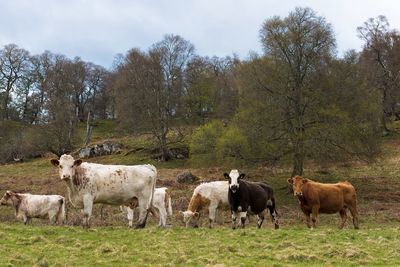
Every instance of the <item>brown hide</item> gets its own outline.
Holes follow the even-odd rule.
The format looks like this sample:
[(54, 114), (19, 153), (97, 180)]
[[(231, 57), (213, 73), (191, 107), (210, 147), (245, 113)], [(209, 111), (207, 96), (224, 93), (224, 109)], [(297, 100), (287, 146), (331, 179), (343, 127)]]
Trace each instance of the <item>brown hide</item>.
[(199, 211), (203, 208), (207, 208), (210, 204), (210, 200), (208, 198), (204, 197), (200, 194), (196, 194), (196, 195), (192, 197), (189, 204), (188, 209), (189, 210), (193, 212)]
[(315, 221), (318, 213), (325, 213), (330, 214), (340, 212), (343, 221), (342, 225), (347, 218), (346, 211), (348, 208), (356, 221), (354, 223), (356, 228), (358, 227), (357, 198), (355, 188), (348, 182), (341, 182), (334, 184), (325, 184), (317, 182), (297, 176), (292, 178), (288, 179), (288, 183), (292, 185), (295, 196), (298, 198), (301, 208), (307, 219), (312, 214), (313, 223), (315, 227)]

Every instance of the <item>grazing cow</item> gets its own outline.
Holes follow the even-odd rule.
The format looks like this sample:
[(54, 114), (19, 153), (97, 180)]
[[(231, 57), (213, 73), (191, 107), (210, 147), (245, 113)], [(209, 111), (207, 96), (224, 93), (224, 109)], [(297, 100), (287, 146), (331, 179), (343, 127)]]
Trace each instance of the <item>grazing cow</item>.
[(215, 221), (217, 208), (224, 205), (228, 206), (228, 183), (225, 181), (215, 181), (213, 182), (203, 183), (197, 186), (194, 191), (188, 207), (187, 211), (182, 212), (184, 221), (187, 227), (191, 226), (190, 225), (191, 221), (193, 221), (194, 227), (198, 227), (198, 223), (200, 216), (199, 212), (204, 208), (208, 208), (209, 214), (209, 227), (212, 228)]
[[(159, 226), (166, 227), (167, 223), (167, 215), (172, 216), (171, 192), (167, 187), (166, 187), (163, 187), (159, 188), (155, 188), (154, 193), (153, 201), (151, 210), (150, 211), (154, 216), (155, 212), (154, 208), (158, 209), (159, 217), (160, 217)], [(134, 206), (129, 207), (127, 206), (121, 206), (121, 210), (127, 212), (128, 222), (129, 220), (129, 226), (132, 226), (132, 223), (134, 215), (134, 209), (133, 211)], [(167, 212), (168, 209), (168, 214)]]
[[(301, 209), (305, 216), (307, 226), (313, 228), (315, 227), (318, 213), (324, 213), (331, 214), (339, 212), (342, 220), (339, 228), (342, 229), (347, 219), (347, 214), (346, 209), (349, 209), (352, 215), (354, 228), (358, 230), (358, 222), (357, 201), (355, 188), (348, 182), (341, 182), (334, 184), (325, 184), (316, 182), (309, 179), (306, 179), (299, 176), (296, 176), (287, 180), (290, 185), (292, 186), (294, 194), (298, 199), (301, 207)], [(311, 214), (312, 226), (310, 223), (310, 216)]]
[(261, 182), (251, 182), (242, 180), (246, 175), (242, 173), (240, 174), (238, 170), (231, 170), (230, 174), (224, 172), (224, 177), (229, 180), (229, 187), (228, 196), (232, 217), (232, 228), (236, 229), (236, 223), (237, 213), (240, 212), (241, 226), (244, 229), (247, 213), (256, 214), (258, 219), (257, 227), (260, 228), (264, 220), (264, 214), (267, 208), (270, 212), (271, 219), (275, 226), (275, 229), (279, 229), (279, 225), (277, 219), (277, 212), (275, 206), (275, 200), (272, 188), (266, 184)]
[(15, 208), (16, 214), (17, 219), (22, 219), (25, 225), (30, 222), (31, 218), (44, 218), (48, 217), (51, 224), (58, 223), (63, 224), (65, 220), (65, 200), (63, 196), (57, 195), (37, 195), (17, 193), (10, 191), (6, 191), (6, 192), (0, 201), (0, 205), (6, 205), (11, 206)]
[(138, 223), (135, 228), (141, 228), (145, 227), (148, 213), (152, 202), (157, 173), (156, 168), (152, 165), (135, 165), (131, 166), (119, 165), (106, 165), (83, 162), (79, 159), (76, 160), (70, 155), (63, 154), (59, 159), (52, 159), (51, 163), (59, 168), (59, 173), (60, 177), (66, 184), (68, 188), (69, 198), (72, 205), (77, 208), (83, 209), (84, 217), (83, 226), (88, 228), (93, 205), (99, 203), (113, 205), (138, 206), (140, 211)]

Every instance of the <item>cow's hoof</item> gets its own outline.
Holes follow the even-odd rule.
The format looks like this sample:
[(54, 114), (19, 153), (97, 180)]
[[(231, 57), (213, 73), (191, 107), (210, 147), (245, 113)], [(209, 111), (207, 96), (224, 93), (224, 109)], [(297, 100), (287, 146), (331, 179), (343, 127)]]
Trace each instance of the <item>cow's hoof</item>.
[(279, 225), (275, 225), (275, 229), (279, 229)]
[(137, 224), (135, 227), (135, 229), (141, 229), (145, 228), (145, 223), (141, 223), (143, 224)]

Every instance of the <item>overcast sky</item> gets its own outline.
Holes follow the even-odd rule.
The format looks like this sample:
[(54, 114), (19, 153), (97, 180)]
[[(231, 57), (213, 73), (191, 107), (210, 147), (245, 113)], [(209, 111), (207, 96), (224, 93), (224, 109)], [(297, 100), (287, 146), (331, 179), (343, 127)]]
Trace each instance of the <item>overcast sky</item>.
[(236, 53), (242, 58), (246, 58), (250, 50), (260, 52), (259, 29), (264, 20), (274, 15), (284, 17), (297, 6), (312, 8), (318, 15), (323, 16), (332, 24), (336, 35), (339, 53), (351, 49), (360, 50), (362, 43), (357, 37), (356, 28), (368, 19), (382, 14), (388, 18), (391, 28), (400, 29), (400, 1), (393, 0), (273, 0), (149, 0), (30, 0), (0, 0), (0, 46), (10, 43), (14, 43), (34, 54), (49, 50), (55, 53), (60, 53), (72, 58), (78, 56), (84, 60), (110, 67), (116, 54), (123, 53), (134, 47), (146, 49), (152, 44), (162, 39), (163, 35), (167, 33), (179, 34), (194, 44), (199, 55), (224, 56)]

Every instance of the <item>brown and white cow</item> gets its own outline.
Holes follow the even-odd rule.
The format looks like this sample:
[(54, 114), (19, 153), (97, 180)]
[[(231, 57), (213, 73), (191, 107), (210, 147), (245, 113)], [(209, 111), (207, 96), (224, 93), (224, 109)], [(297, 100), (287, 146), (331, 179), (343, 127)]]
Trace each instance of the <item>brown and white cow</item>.
[(84, 217), (83, 226), (88, 228), (93, 205), (99, 203), (111, 205), (121, 205), (130, 206), (137, 203), (140, 212), (138, 222), (136, 228), (145, 228), (148, 212), (151, 206), (157, 174), (156, 168), (152, 165), (134, 165), (130, 166), (124, 165), (106, 165), (83, 162), (79, 159), (76, 160), (70, 155), (63, 154), (59, 159), (52, 159), (50, 163), (59, 168), (59, 176), (66, 184), (68, 188), (69, 198), (72, 205), (77, 208), (83, 209)]
[[(315, 227), (318, 213), (322, 213), (331, 214), (339, 212), (342, 220), (339, 228), (342, 229), (347, 219), (347, 214), (346, 210), (349, 209), (353, 219), (353, 224), (355, 229), (359, 229), (358, 222), (357, 199), (355, 188), (348, 182), (341, 182), (333, 184), (325, 184), (313, 181), (309, 179), (302, 178), (301, 176), (296, 176), (287, 180), (289, 184), (293, 187), (294, 195), (298, 198), (301, 208), (301, 209), (305, 216), (307, 226), (313, 228)], [(312, 226), (310, 223), (310, 216), (311, 214)]]
[(203, 183), (196, 187), (193, 193), (192, 197), (188, 206), (187, 211), (182, 212), (184, 221), (188, 228), (192, 222), (196, 228), (198, 227), (198, 223), (200, 216), (199, 212), (203, 209), (208, 209), (209, 215), (209, 227), (212, 228), (215, 221), (217, 208), (224, 206), (228, 207), (229, 204), (228, 199), (228, 186), (229, 186), (227, 181), (215, 181), (213, 182)]
[(15, 208), (15, 212), (17, 219), (22, 219), (25, 224), (29, 223), (32, 218), (44, 218), (48, 217), (51, 224), (58, 223), (63, 224), (65, 220), (65, 201), (63, 196), (57, 195), (34, 195), (26, 193), (16, 193), (12, 191), (6, 191), (1, 200), (0, 201), (0, 205), (6, 205), (11, 206)]
[[(153, 201), (152, 205), (151, 212), (154, 216), (155, 212), (156, 214), (155, 209), (159, 210), (158, 211), (159, 217), (160, 218), (159, 222), (159, 226), (164, 227), (166, 227), (167, 223), (167, 215), (172, 216), (171, 190), (166, 187), (162, 187), (160, 188), (155, 188), (154, 193)], [(132, 209), (133, 206), (130, 207), (126, 206), (121, 206), (121, 210), (127, 213), (127, 217), (129, 222), (129, 225), (132, 226), (132, 223), (134, 215), (134, 209)]]

